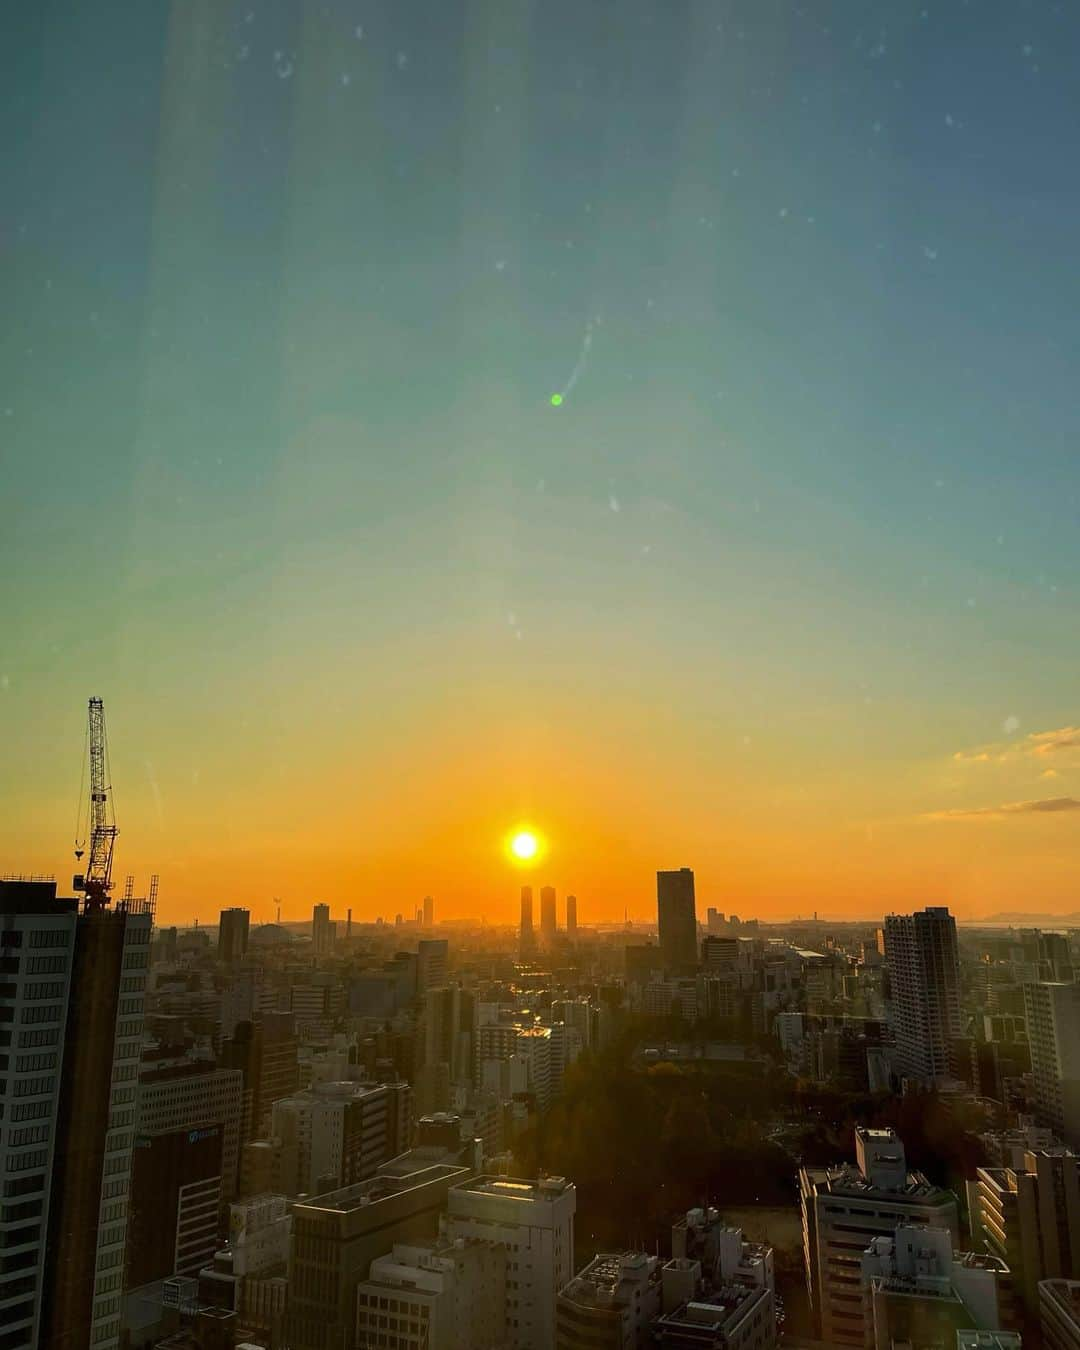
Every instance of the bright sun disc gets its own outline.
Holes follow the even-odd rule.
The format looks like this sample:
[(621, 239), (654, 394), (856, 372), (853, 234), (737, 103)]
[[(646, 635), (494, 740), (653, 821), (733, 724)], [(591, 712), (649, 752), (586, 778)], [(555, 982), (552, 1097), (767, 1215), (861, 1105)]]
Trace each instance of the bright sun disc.
[(527, 860), (532, 858), (537, 854), (538, 844), (535, 834), (523, 831), (514, 835), (511, 841), (511, 850), (515, 857), (522, 860)]

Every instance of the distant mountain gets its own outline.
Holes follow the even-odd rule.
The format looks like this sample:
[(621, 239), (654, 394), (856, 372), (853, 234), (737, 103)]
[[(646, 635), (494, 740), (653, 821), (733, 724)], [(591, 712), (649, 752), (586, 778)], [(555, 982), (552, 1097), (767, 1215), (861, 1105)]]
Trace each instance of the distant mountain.
[(1029, 927), (1048, 922), (1059, 925), (1063, 923), (1080, 925), (1080, 912), (1074, 911), (1066, 913), (1052, 913), (1005, 911), (978, 919), (963, 920), (964, 924), (973, 925), (984, 923), (1015, 924)]

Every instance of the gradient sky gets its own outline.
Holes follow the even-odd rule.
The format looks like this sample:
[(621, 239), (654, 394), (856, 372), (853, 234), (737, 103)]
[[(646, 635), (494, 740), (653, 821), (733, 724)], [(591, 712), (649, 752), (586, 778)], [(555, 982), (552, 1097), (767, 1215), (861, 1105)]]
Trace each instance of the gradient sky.
[(444, 914), (510, 918), (520, 880), (501, 855), (506, 828), (531, 819), (552, 845), (534, 880), (577, 892), (582, 919), (652, 912), (656, 867), (694, 866), (700, 904), (748, 915), (863, 915), (945, 901), (959, 914), (1080, 908), (1080, 783), (1076, 363), (1080, 342), (1079, 6), (1033, 0), (365, 0), (59, 4), (6, 5), (2, 17), (0, 529), (0, 870), (67, 873), (87, 696), (106, 698), (119, 826), (117, 872), (160, 872), (165, 919), (213, 918), (225, 903), (301, 917), (317, 899), (364, 917), (410, 910), (430, 891)]

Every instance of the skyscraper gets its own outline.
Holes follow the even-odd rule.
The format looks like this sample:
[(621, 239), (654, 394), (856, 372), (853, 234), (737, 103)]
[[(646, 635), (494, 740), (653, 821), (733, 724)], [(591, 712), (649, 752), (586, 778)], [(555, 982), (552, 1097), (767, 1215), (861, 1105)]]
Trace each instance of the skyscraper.
[(1071, 1147), (1080, 1149), (1080, 984), (1052, 982), (1024, 984), (1024, 993), (1028, 1043), (1035, 1086), (1038, 1124), (1047, 1126)]
[(330, 908), (328, 904), (322, 903), (315, 905), (313, 909), (312, 930), (312, 942), (315, 955), (328, 955), (332, 950), (334, 938), (334, 926), (330, 918)]
[(428, 990), (445, 986), (448, 978), (448, 939), (421, 939), (418, 944), (417, 961), (417, 992), (424, 995)]
[(434, 901), (432, 896), (429, 895), (424, 897), (423, 904), (423, 927), (430, 928), (434, 926)]
[[(0, 1038), (7, 1072), (0, 1079), (0, 1111), (4, 1125), (3, 1220), (23, 1214), (34, 1223), (4, 1232), (5, 1260), (0, 1266), (0, 1318), (19, 1346), (36, 1347), (39, 1343), (51, 1191), (65, 1029), (76, 924), (76, 900), (56, 899), (54, 882), (0, 881)], [(8, 1246), (20, 1249), (15, 1260), (6, 1261)], [(25, 1116), (31, 1124), (16, 1123)]]
[(575, 895), (567, 895), (566, 900), (566, 933), (567, 939), (571, 942), (576, 941), (577, 927), (577, 900)]
[(230, 964), (243, 958), (247, 951), (250, 922), (250, 911), (235, 907), (221, 911), (219, 920), (218, 943), (218, 955), (223, 962)]
[(694, 876), (692, 869), (683, 868), (676, 871), (658, 871), (657, 880), (659, 944), (665, 970), (693, 969), (697, 963), (697, 933)]
[(887, 915), (884, 926), (885, 956), (890, 986), (888, 1018), (895, 1040), (895, 1068), (897, 1073), (931, 1087), (949, 1079), (950, 1043), (961, 1034), (958, 950), (955, 921), (946, 907), (931, 907), (910, 915)]
[[(119, 901), (111, 909), (88, 904), (75, 923), (53, 1170), (44, 1284), (48, 1294), (42, 1309), (40, 1344), (54, 1350), (111, 1350), (119, 1343), (133, 1143), (152, 914), (144, 901)], [(35, 1017), (33, 1039), (20, 1040), (20, 1045), (53, 1046)]]
[(533, 926), (533, 895), (531, 886), (522, 886), (520, 900), (520, 951), (523, 957), (532, 954), (535, 948), (535, 938)]
[(554, 887), (545, 886), (540, 889), (540, 914), (541, 936), (544, 945), (549, 948), (555, 943), (557, 935), (557, 923), (556, 892)]

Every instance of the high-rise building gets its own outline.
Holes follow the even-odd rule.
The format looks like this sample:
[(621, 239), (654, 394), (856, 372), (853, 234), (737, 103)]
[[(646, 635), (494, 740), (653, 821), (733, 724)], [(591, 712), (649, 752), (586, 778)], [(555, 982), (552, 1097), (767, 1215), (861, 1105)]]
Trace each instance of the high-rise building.
[[(43, 1287), (48, 1294), (42, 1307), (38, 1344), (55, 1350), (111, 1350), (119, 1344), (128, 1211), (152, 914), (143, 901), (118, 901), (108, 908), (86, 905), (75, 923), (64, 1036), (49, 1031), (58, 999), (30, 1015), (20, 1015), (19, 1048), (32, 1048), (46, 1058), (58, 1044), (63, 1044), (63, 1068), (56, 1122)], [(5, 1192), (29, 1204), (30, 1189), (7, 1192), (7, 1187), (30, 1183), (37, 1170), (32, 1153), (5, 1153)], [(68, 949), (58, 946), (47, 951), (27, 952), (26, 973), (50, 971), (50, 984), (64, 981), (59, 965), (35, 963), (44, 956), (55, 962)], [(35, 1095), (30, 1091), (20, 1101), (30, 1110)], [(53, 1074), (35, 1075), (44, 1090)], [(43, 1145), (36, 1150), (42, 1167), (47, 1155)]]
[(1030, 1318), (1039, 1316), (1039, 1283), (1050, 1278), (1080, 1279), (1080, 1158), (1061, 1148), (1026, 1149), (1019, 1167), (979, 1167), (974, 1180), (966, 1183), (972, 1247), (1001, 1259), (1012, 1271), (1018, 1293)]
[(250, 926), (250, 913), (247, 909), (234, 907), (221, 911), (219, 920), (218, 939), (218, 954), (220, 959), (227, 964), (231, 964), (243, 958), (247, 951)]
[(321, 956), (330, 954), (333, 948), (335, 935), (335, 926), (330, 917), (330, 905), (320, 902), (313, 907), (312, 932), (312, 945), (315, 956)]
[(1046, 982), (1025, 984), (1024, 991), (1028, 1043), (1035, 1086), (1036, 1114), (1039, 1124), (1048, 1127), (1071, 1147), (1080, 1148), (1080, 984)]
[(551, 1350), (555, 1343), (555, 1310), (558, 1291), (568, 1283), (574, 1270), (574, 1216), (576, 1208), (576, 1188), (562, 1177), (544, 1177), (535, 1182), (496, 1176), (482, 1176), (452, 1187), (447, 1198), (446, 1234), (451, 1238), (478, 1239), (500, 1242), (507, 1247), (510, 1276), (506, 1285), (506, 1320), (509, 1346), (514, 1350)]
[(423, 904), (423, 926), (429, 929), (434, 926), (434, 898), (429, 895), (424, 897)]
[(556, 892), (554, 887), (545, 886), (540, 889), (541, 938), (545, 946), (549, 948), (554, 944), (557, 938), (557, 921)]
[(910, 915), (887, 915), (884, 926), (885, 956), (890, 988), (888, 1018), (895, 1040), (895, 1067), (898, 1074), (930, 1087), (950, 1080), (950, 1048), (961, 1032), (959, 966), (955, 920), (946, 907), (931, 907)]
[(569, 942), (573, 943), (577, 936), (577, 899), (575, 895), (566, 895), (566, 935)]
[(803, 1167), (799, 1173), (808, 1295), (820, 1338), (832, 1346), (865, 1346), (866, 1320), (861, 1288), (861, 1255), (876, 1237), (891, 1236), (901, 1222), (949, 1229), (954, 1243), (959, 1233), (957, 1204), (954, 1194), (930, 1183), (921, 1173), (908, 1172), (902, 1141), (892, 1129), (872, 1129), (860, 1126), (856, 1130), (856, 1166), (845, 1164), (825, 1168)]
[(67, 1007), (71, 980), (77, 901), (56, 899), (54, 882), (0, 881), (0, 1034), (5, 1072), (0, 1081), (0, 1121), (3, 1157), (2, 1210), (4, 1257), (0, 1264), (0, 1317), (15, 1346), (38, 1347), (51, 1193)]
[(317, 1083), (312, 1088), (275, 1102), (272, 1108), (272, 1135), (282, 1141), (281, 1185), (288, 1195), (313, 1194), (369, 1179), (381, 1164), (408, 1148), (412, 1130), (411, 1088), (407, 1083), (367, 1084), (352, 1082)]
[(357, 1287), (368, 1279), (372, 1261), (393, 1251), (394, 1244), (435, 1237), (450, 1186), (469, 1177), (468, 1168), (440, 1164), (423, 1168), (402, 1177), (377, 1176), (368, 1181), (295, 1202), (292, 1208), (293, 1218), (286, 1342), (292, 1350), (362, 1350), (356, 1337)]
[(223, 1130), (218, 1124), (199, 1129), (169, 1129), (137, 1134), (134, 1147), (125, 1286), (128, 1290), (176, 1275), (194, 1277), (212, 1258), (217, 1247), (221, 1203)]
[(240, 1070), (243, 1075), (243, 1105), (241, 1127), (242, 1144), (265, 1137), (269, 1131), (272, 1102), (297, 1092), (299, 1086), (298, 1041), (293, 1012), (262, 1012), (256, 1019), (238, 1022), (232, 1036), (223, 1041), (218, 1059), (219, 1067)]
[(221, 1179), (219, 1206), (222, 1214), (237, 1192), (238, 1172), (244, 1086), (242, 1071), (234, 1069), (219, 1068), (213, 1060), (186, 1057), (174, 1063), (145, 1069), (139, 1074), (138, 1135), (147, 1136), (174, 1131), (200, 1131), (215, 1127), (221, 1130)]
[(658, 871), (657, 876), (658, 920), (659, 945), (665, 969), (672, 971), (691, 969), (697, 966), (697, 927), (693, 871), (687, 867), (674, 871)]
[(455, 985), (430, 990), (425, 1001), (424, 1020), (424, 1064), (443, 1063), (447, 1065), (449, 1082), (453, 1084), (472, 1084), (475, 1074), (477, 1012), (475, 993)]
[(444, 939), (421, 939), (418, 944), (417, 961), (417, 992), (424, 995), (431, 989), (445, 987), (448, 979), (448, 941)]
[(737, 969), (739, 940), (733, 937), (709, 935), (702, 940), (701, 949), (701, 962), (706, 974), (732, 973)]
[(531, 886), (522, 886), (520, 896), (520, 952), (523, 957), (531, 955), (535, 949), (535, 937), (533, 925), (533, 894)]

